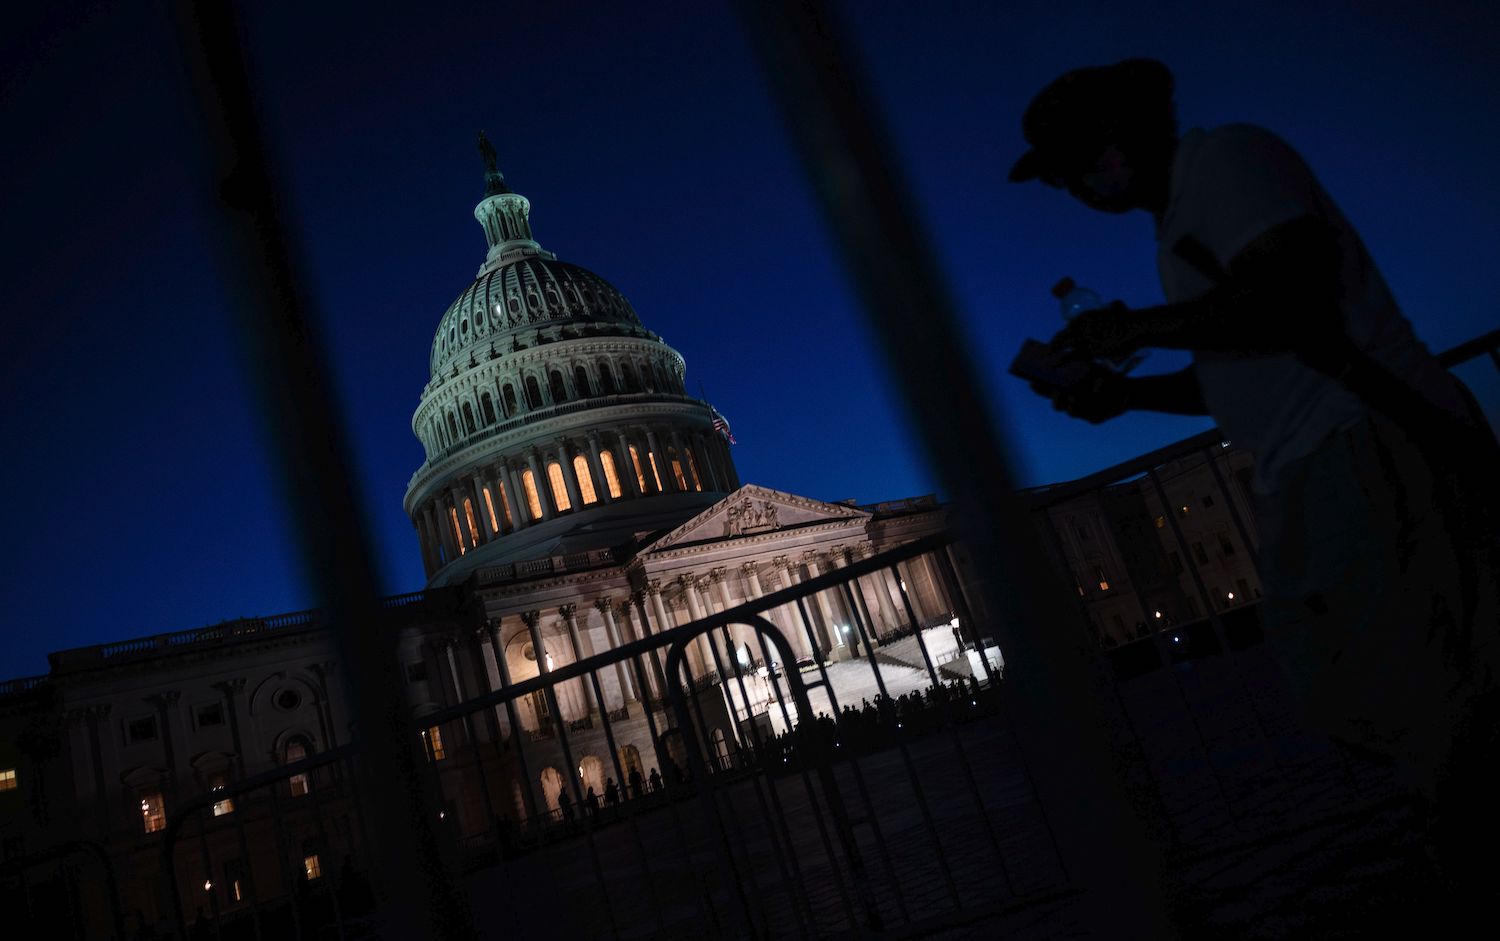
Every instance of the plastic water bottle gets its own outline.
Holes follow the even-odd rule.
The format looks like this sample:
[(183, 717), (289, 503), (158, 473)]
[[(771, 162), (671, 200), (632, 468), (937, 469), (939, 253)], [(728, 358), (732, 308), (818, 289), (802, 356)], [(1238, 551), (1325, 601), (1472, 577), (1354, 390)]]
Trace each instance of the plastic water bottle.
[(1103, 308), (1105, 304), (1101, 296), (1091, 289), (1077, 285), (1071, 277), (1064, 277), (1054, 285), (1051, 291), (1052, 295), (1059, 300), (1063, 320), (1068, 321), (1083, 311)]
[[(1059, 302), (1062, 316), (1065, 321), (1069, 321), (1081, 312), (1103, 308), (1107, 306), (1100, 294), (1089, 288), (1078, 285), (1071, 277), (1064, 277), (1053, 286), (1051, 293)], [(1128, 373), (1146, 358), (1146, 351), (1142, 351), (1110, 360), (1121, 374)]]

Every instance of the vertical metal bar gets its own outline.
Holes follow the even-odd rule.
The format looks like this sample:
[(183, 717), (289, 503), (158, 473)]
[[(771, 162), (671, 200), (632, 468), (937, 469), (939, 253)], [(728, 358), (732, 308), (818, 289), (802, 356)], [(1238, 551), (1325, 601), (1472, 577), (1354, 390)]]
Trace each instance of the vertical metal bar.
[[(636, 814), (632, 813), (627, 816), (634, 844), (644, 873), (647, 889), (660, 931), (666, 932), (665, 917), (658, 894)], [(596, 701), (600, 704), (600, 714), (607, 745), (619, 783), (617, 793), (623, 796), (626, 792), (626, 778), (619, 758), (618, 749), (602, 688), (595, 670), (590, 670), (588, 675), (595, 694)], [(614, 809), (616, 815), (625, 800), (619, 800)], [(625, 701), (625, 689), (621, 687), (622, 706)]]
[(1175, 540), (1188, 564), (1188, 568), (1200, 599), (1204, 603), (1206, 614), (1214, 631), (1216, 638), (1227, 654), (1228, 648), (1227, 640), (1218, 613), (1216, 600), (1211, 598), (1205, 583), (1199, 570), (1199, 564), (1192, 554), (1155, 467), (1148, 469), (1147, 474), (1163, 507), (1165, 515), (1171, 527)]
[(274, 830), (278, 857), (281, 863), (283, 881), (287, 899), (292, 912), (295, 935), (299, 939), (304, 937), (301, 922), (301, 916), (297, 902), (298, 882), (292, 877), (289, 865), (290, 858), (282, 828), (282, 818), (280, 814), (277, 793), (279, 782), (270, 784), (268, 788), (271, 800), (271, 820)]
[(215, 937), (221, 938), (219, 923), (219, 907), (217, 901), (217, 892), (213, 891), (214, 874), (206, 837), (207, 821), (199, 811), (199, 838), (202, 861), (205, 873), (206, 891), (209, 897), (210, 909), (213, 920), (212, 924)]
[[(309, 771), (309, 778), (314, 820), (318, 837), (318, 846), (323, 853), (328, 853), (332, 848), (327, 838), (320, 801), (321, 786), (316, 781), (317, 770)], [(333, 879), (331, 874), (325, 874), (325, 888), (331, 898), (337, 932), (340, 939), (345, 937), (344, 923), (338, 894), (333, 888)], [(338, 767), (336, 762), (332, 767)]]
[(495, 831), (498, 841), (498, 821), (488, 783), (488, 776), (483, 766), (483, 760), (478, 746), (477, 737), (474, 733), (474, 727), (471, 715), (464, 715), (463, 722), (472, 760), (477, 772), (478, 782), (484, 805), (491, 829)]
[(1003, 642), (1017, 667), (1008, 676), (1017, 728), (1029, 737), (1045, 793), (1068, 813), (1058, 817), (1080, 886), (1091, 894), (1087, 917), (1101, 935), (1128, 923), (1144, 935), (1165, 936), (1171, 925), (1162, 885), (1163, 862), (1124, 798), (1098, 713), (1105, 706), (1084, 656), (1063, 629), (1071, 614), (1041, 588), (1056, 578), (1038, 558), (1017, 498), (1003, 437), (996, 434), (986, 395), (969, 363), (971, 352), (958, 333), (951, 296), (939, 273), (932, 246), (907, 203), (911, 189), (887, 145), (886, 133), (832, 11), (814, 0), (741, 0), (739, 7), (865, 307), (894, 378), (904, 393), (918, 434), (956, 505), (955, 524), (983, 568), (1007, 576), (986, 583)]
[(1227, 482), (1218, 465), (1216, 449), (1211, 446), (1203, 450), (1206, 460), (1221, 494), (1226, 502), (1226, 506), (1251, 562), (1252, 566), (1260, 579), (1260, 569), (1258, 555), (1258, 546), (1251, 540), (1250, 533)]
[[(866, 813), (866, 819), (872, 831), (877, 849), (885, 865), (898, 912), (905, 923), (911, 923), (911, 917), (902, 888), (902, 881), (897, 874), (879, 821), (880, 815), (875, 807), (857, 754), (851, 749), (845, 755)], [(858, 592), (851, 591), (849, 582), (842, 584), (858, 639), (871, 663), (875, 663), (873, 642), (874, 624), (868, 618), (868, 609), (862, 615), (860, 606), (855, 603)], [(845, 720), (834, 689), (830, 683), (827, 692), (842, 738), (849, 738), (843, 733)], [(871, 627), (866, 632), (865, 623)]]
[(235, 823), (236, 837), (242, 860), (242, 879), (249, 890), (254, 934), (257, 941), (263, 938), (259, 897), (252, 872), (253, 864), (246, 837), (243, 818), (248, 809), (249, 792), (245, 792), (242, 803), (236, 805), (234, 825)]
[[(351, 685), (352, 713), (367, 735), (362, 745), (375, 777), (371, 796), (387, 826), (382, 834), (383, 866), (376, 872), (383, 884), (388, 929), (393, 936), (467, 938), (475, 934), (461, 886), (436, 842), (422, 802), (407, 712), (395, 659), (386, 645), (368, 643), (368, 627), (383, 620), (375, 566), (359, 507), (358, 475), (353, 472), (341, 423), (328, 388), (330, 378), (295, 249), (295, 235), (283, 224), (290, 216), (276, 198), (277, 169), (261, 127), (240, 41), (235, 6), (204, 0), (177, 0), (174, 11), (210, 149), (213, 177), (223, 225), (220, 256), (230, 283), (225, 295), (238, 300), (252, 380), (258, 389), (289, 499), (289, 518), (297, 521), (304, 566), (325, 608)], [(425, 900), (425, 920), (418, 907)]]
[[(572, 751), (568, 736), (567, 722), (556, 696), (555, 685), (549, 679), (544, 691), (556, 719), (559, 741), (567, 766), (565, 780), (570, 782), (576, 798), (574, 806), (578, 808), (580, 814), (584, 813), (583, 793), (578, 780), (578, 767)], [(619, 938), (619, 926), (615, 916), (613, 905), (592, 829), (586, 826), (583, 831), (595, 877), (600, 887), (611, 935)], [(538, 672), (545, 677), (551, 672), (546, 663), (545, 645), (541, 642), (540, 619), (536, 618), (527, 622), (537, 656)]]

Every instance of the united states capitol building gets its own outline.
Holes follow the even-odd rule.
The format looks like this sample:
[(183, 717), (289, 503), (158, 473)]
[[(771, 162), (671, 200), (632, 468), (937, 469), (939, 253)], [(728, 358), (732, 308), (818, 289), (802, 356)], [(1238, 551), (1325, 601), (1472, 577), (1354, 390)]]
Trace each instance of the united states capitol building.
[[(665, 772), (680, 751), (659, 661), (640, 671), (619, 664), (494, 710), (469, 733), (422, 722), (421, 717), (761, 597), (947, 528), (946, 509), (932, 496), (866, 504), (824, 502), (738, 479), (728, 423), (710, 404), (686, 392), (684, 360), (605, 278), (555, 256), (534, 238), (528, 199), (511, 190), (486, 144), (485, 194), (473, 211), (488, 244), (480, 269), (439, 320), (411, 428), (426, 452), (403, 497), (429, 581), (423, 590), (385, 600), (409, 706), (442, 784), (446, 822), (457, 839), (558, 813), (569, 797)], [(53, 653), (50, 673), (0, 685), (0, 842), (6, 860), (28, 859), (66, 842), (96, 846), (112, 863), (126, 915), (151, 925), (166, 904), (158, 840), (169, 817), (183, 802), (354, 741), (345, 683), (327, 625), (317, 611), (250, 619)], [(742, 747), (749, 721), (780, 731), (765, 676), (822, 664), (845, 702), (872, 695), (860, 675), (859, 618), (896, 692), (927, 684), (931, 669), (909, 645), (915, 630), (947, 679), (972, 675), (976, 631), (959, 623), (960, 610), (984, 616), (970, 592), (961, 551), (917, 557), (768, 615), (791, 644), (797, 664), (769, 663), (747, 628), (695, 640), (685, 662), (718, 759)], [(274, 808), (228, 799), (213, 803), (213, 819), (258, 813), (290, 814), (322, 796), (289, 845), (241, 843), (215, 831), (215, 858), (244, 857), (178, 878), (226, 911), (247, 903), (242, 873), (255, 869), (262, 897), (293, 893), (295, 882), (320, 880), (354, 852), (361, 836), (343, 797), (302, 774), (277, 784)], [(1142, 574), (1135, 549), (1111, 537), (1107, 510), (1096, 500), (1050, 509), (1066, 542), (1057, 548), (1102, 637), (1119, 642), (1177, 598), (1182, 566)], [(99, 886), (60, 877), (24, 887), (74, 909)], [(1208, 504), (1190, 506), (1193, 470), (1168, 481), (1181, 518), (1207, 522)], [(1165, 511), (1142, 495), (1130, 505), (1143, 521)], [(1235, 551), (1225, 523), (1206, 542)], [(1156, 600), (1135, 598), (1133, 585), (1161, 584)], [(749, 686), (721, 682), (727, 668), (750, 677)], [(1161, 516), (1140, 537), (1155, 546)]]

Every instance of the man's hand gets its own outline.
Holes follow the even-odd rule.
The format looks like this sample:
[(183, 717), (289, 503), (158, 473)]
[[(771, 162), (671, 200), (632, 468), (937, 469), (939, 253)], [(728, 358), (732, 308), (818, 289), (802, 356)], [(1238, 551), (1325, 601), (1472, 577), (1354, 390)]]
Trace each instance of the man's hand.
[(1054, 362), (1058, 363), (1105, 358), (1119, 360), (1140, 349), (1142, 336), (1139, 321), (1125, 304), (1116, 300), (1104, 308), (1080, 312), (1047, 344), (1054, 353)]
[(1054, 409), (1093, 424), (1099, 424), (1122, 414), (1130, 408), (1127, 391), (1130, 379), (1104, 366), (1094, 365), (1080, 383), (1061, 389), (1034, 382), (1030, 384), (1033, 391), (1052, 400)]

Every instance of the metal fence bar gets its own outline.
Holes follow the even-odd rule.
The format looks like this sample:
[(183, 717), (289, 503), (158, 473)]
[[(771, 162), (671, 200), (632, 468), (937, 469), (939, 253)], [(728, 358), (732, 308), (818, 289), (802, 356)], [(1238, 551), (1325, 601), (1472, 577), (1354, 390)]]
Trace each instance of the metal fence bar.
[(221, 222), (220, 254), (229, 286), (225, 295), (238, 300), (252, 381), (257, 387), (298, 534), (305, 569), (327, 611), (350, 686), (352, 713), (367, 733), (365, 744), (378, 818), (393, 824), (383, 830), (381, 864), (374, 873), (384, 892), (386, 925), (394, 937), (459, 939), (475, 935), (466, 900), (433, 833), (418, 785), (414, 739), (394, 656), (384, 644), (369, 642), (369, 626), (383, 624), (374, 563), (358, 503), (358, 478), (348, 457), (343, 428), (328, 387), (333, 371), (327, 368), (291, 231), (282, 221), (290, 217), (276, 195), (277, 170), (259, 122), (255, 96), (241, 50), (235, 6), (206, 0), (177, 0), (174, 12), (205, 131)]

